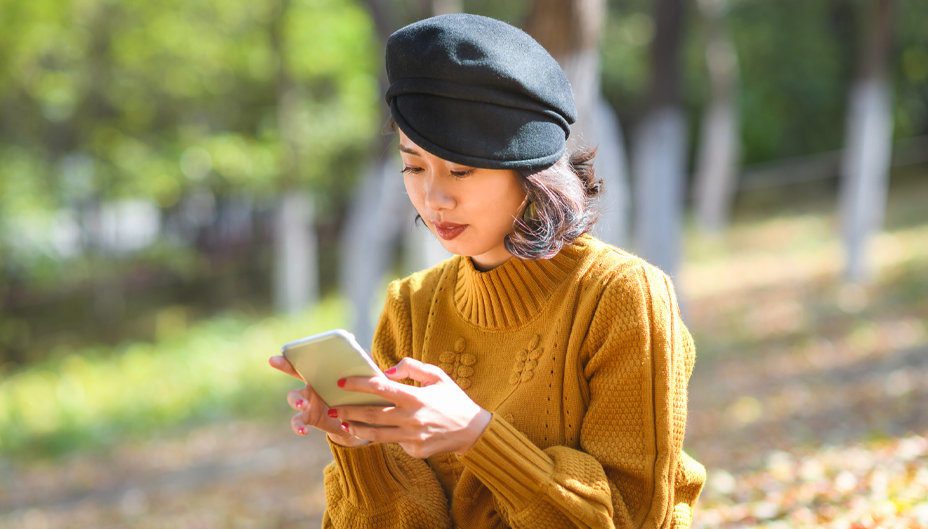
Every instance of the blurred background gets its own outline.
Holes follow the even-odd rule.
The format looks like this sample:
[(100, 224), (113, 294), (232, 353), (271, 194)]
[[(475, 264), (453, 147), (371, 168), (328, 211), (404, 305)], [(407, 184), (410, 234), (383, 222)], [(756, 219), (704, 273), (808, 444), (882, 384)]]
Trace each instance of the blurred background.
[(928, 170), (928, 3), (918, 0), (506, 0), (0, 0), (0, 527), (39, 529), (63, 527), (299, 527), (319, 525), (324, 504), (321, 468), (332, 459), (321, 434), (298, 439), (290, 431), (284, 393), (298, 385), (265, 364), (282, 343), (331, 328), (349, 328), (368, 345), (388, 282), (447, 257), (427, 229), (417, 229), (400, 178), (393, 137), (385, 135), (383, 44), (394, 30), (429, 15), (460, 11), (496, 17), (526, 29), (556, 57), (571, 79), (581, 116), (571, 137), (573, 146), (594, 145), (607, 192), (597, 236), (646, 257), (673, 276), (699, 356), (691, 384), (686, 450), (709, 468), (709, 479), (697, 510), (696, 527), (928, 527)]

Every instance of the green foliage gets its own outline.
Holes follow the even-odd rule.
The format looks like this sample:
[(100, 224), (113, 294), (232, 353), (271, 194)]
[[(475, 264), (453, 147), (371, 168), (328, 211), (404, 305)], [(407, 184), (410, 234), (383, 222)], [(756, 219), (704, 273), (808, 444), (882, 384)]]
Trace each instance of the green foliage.
[[(353, 2), (310, 0), (281, 3), (276, 1), (206, 0), (161, 2), (85, 0), (81, 2), (4, 0), (0, 7), (0, 104), (4, 117), (0, 130), (3, 160), (14, 159), (0, 174), (0, 206), (4, 211), (19, 195), (11, 186), (21, 179), (45, 181), (44, 201), (68, 203), (78, 197), (70, 196), (55, 164), (71, 153), (87, 154), (93, 162), (88, 192), (101, 197), (148, 197), (167, 208), (188, 188), (205, 184), (219, 191), (234, 189), (268, 193), (285, 184), (333, 185), (333, 161), (345, 152), (361, 150), (376, 128), (377, 101), (375, 44), (372, 25), (365, 11)], [(182, 157), (191, 148), (204, 150), (210, 158), (200, 171), (183, 171)], [(281, 116), (286, 117), (289, 130), (281, 131)]]
[(924, 30), (928, 14), (928, 4), (918, 0), (900, 0), (896, 20), (898, 35), (893, 72), (893, 80), (896, 90), (895, 129), (896, 137), (908, 137), (928, 133), (928, 33)]
[(233, 413), (259, 416), (284, 408), (285, 391), (299, 386), (299, 382), (267, 366), (267, 357), (277, 353), (282, 343), (343, 325), (344, 310), (340, 300), (330, 299), (305, 314), (294, 317), (276, 317), (254, 322), (237, 315), (226, 315), (202, 322), (188, 330), (170, 328), (177, 321), (168, 314), (159, 321), (160, 333), (165, 337), (155, 343), (136, 343), (120, 348), (99, 347), (73, 351), (59, 350), (48, 360), (0, 378), (0, 452), (7, 454), (51, 455), (83, 447), (109, 444), (129, 435), (171, 427), (187, 420), (217, 418)]
[[(353, 0), (169, 0), (161, 3), (136, 0), (0, 0), (0, 294), (9, 279), (47, 278), (72, 264), (47, 240), (56, 216), (64, 209), (78, 213), (91, 212), (103, 200), (144, 198), (167, 210), (192, 191), (269, 197), (286, 188), (306, 186), (342, 201), (349, 192), (370, 141), (379, 129), (377, 73), (380, 60), (375, 32), (367, 12)], [(93, 239), (92, 227), (82, 226), (89, 240)]]
[(644, 99), (648, 89), (650, 70), (648, 62), (649, 54), (649, 46), (654, 35), (654, 21), (645, 3), (635, 2), (611, 13), (606, 22), (603, 34), (602, 56), (603, 68), (602, 79), (604, 96), (610, 101), (626, 122), (644, 111)]
[[(735, 0), (719, 0), (727, 9), (726, 20), (740, 66), (740, 101), (743, 161), (750, 163), (840, 149), (844, 140), (844, 125), (849, 91), (860, 68), (861, 56), (868, 37), (874, 2), (833, 0), (823, 2)], [(628, 128), (646, 111), (650, 66), (649, 47), (654, 34), (653, 2), (631, 0), (611, 4), (603, 39), (603, 91)], [(893, 42), (888, 66), (894, 77), (895, 137), (902, 138), (928, 133), (928, 34), (923, 29), (928, 16), (928, 4), (919, 0), (896, 1)], [(686, 3), (687, 31), (681, 56), (683, 101), (692, 120), (699, 120), (708, 96), (705, 68), (705, 39), (701, 32), (703, 21), (695, 3)]]
[(730, 15), (732, 34), (740, 59), (742, 94), (742, 132), (745, 161), (749, 163), (758, 161), (837, 149), (841, 148), (844, 136), (843, 127), (848, 88), (857, 64), (860, 27), (851, 6), (845, 3), (788, 1), (784, 3), (739, 2)]

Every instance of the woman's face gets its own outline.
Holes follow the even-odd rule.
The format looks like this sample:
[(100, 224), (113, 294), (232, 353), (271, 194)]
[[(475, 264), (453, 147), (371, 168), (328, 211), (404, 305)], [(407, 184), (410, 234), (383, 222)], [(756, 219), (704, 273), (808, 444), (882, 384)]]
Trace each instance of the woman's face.
[(504, 237), (512, 231), (514, 220), (520, 216), (525, 205), (526, 196), (515, 171), (475, 168), (450, 162), (433, 155), (416, 145), (400, 131), (400, 150), (404, 165), (403, 175), (407, 193), (417, 211), (431, 231), (438, 237), (445, 249), (454, 254), (471, 257), (476, 268), (485, 271), (499, 266), (511, 257), (504, 247)]

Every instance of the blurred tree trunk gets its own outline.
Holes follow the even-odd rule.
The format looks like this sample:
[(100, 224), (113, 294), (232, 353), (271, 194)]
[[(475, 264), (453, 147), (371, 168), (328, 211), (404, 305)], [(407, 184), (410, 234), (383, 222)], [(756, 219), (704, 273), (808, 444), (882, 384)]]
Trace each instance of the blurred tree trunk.
[(463, 0), (431, 0), (432, 8), (431, 8), (433, 16), (454, 13), (459, 13), (463, 11)]
[[(371, 160), (360, 177), (347, 213), (344, 227), (340, 235), (340, 265), (339, 283), (341, 292), (347, 297), (351, 308), (350, 327), (360, 345), (366, 348), (371, 346), (374, 329), (373, 305), (382, 278), (392, 262), (404, 222), (410, 222), (414, 216), (410, 211), (400, 175), (400, 165), (391, 149), (391, 136), (384, 136), (373, 142)], [(365, 0), (365, 4), (372, 17), (382, 46), (397, 27), (391, 7), (383, 0)], [(385, 71), (381, 65), (380, 94), (386, 93), (387, 81)], [(386, 122), (387, 107), (381, 103), (381, 121)]]
[(868, 262), (867, 244), (870, 238), (881, 229), (885, 212), (891, 157), (893, 122), (891, 99), (891, 86), (887, 72), (887, 61), (892, 39), (893, 0), (880, 0), (872, 6), (873, 12), (866, 15), (871, 21), (869, 41), (863, 52), (859, 78), (852, 87), (850, 93), (844, 150), (841, 167), (840, 211), (842, 235), (846, 253), (845, 277), (851, 281), (863, 282), (873, 278), (872, 263)]
[(317, 243), (314, 229), (312, 200), (310, 195), (300, 190), (289, 190), (282, 196), (276, 211), (274, 226), (275, 233), (273, 299), (276, 310), (291, 313), (298, 313), (316, 301), (318, 294)]
[(705, 22), (706, 32), (706, 60), (710, 85), (710, 102), (703, 119), (696, 163), (697, 167), (694, 185), (695, 210), (698, 223), (703, 230), (712, 233), (721, 231), (727, 224), (736, 183), (740, 154), (740, 142), (738, 100), (739, 72), (737, 55), (728, 33), (725, 17), (729, 6), (727, 0), (699, 0), (697, 4)]
[(679, 100), (679, 59), (683, 30), (684, 0), (657, 0), (655, 12), (655, 37), (651, 44), (650, 108), (636, 129), (632, 161), (634, 184), (634, 224), (635, 246), (639, 255), (672, 276), (677, 270), (680, 252), (680, 238), (685, 180), (687, 133), (686, 124)]
[[(95, 170), (92, 157), (74, 153), (60, 159), (60, 169), (71, 194), (79, 219), (81, 252), (102, 265), (109, 258), (105, 252), (102, 216), (102, 202), (100, 190), (95, 188)], [(114, 111), (106, 96), (106, 87), (114, 83), (110, 61), (113, 32), (113, 14), (104, 10), (98, 10), (93, 19), (89, 54), (86, 64), (90, 72), (86, 106), (92, 115), (100, 118), (112, 116)], [(123, 285), (107, 274), (95, 274), (93, 281), (93, 294), (92, 311), (95, 325), (104, 337), (113, 337), (124, 315), (126, 303)], [(62, 136), (76, 132), (72, 126), (58, 127), (49, 137), (53, 154), (49, 153), (51, 158), (56, 158), (74, 146), (74, 138), (67, 139)]]
[(348, 211), (340, 242), (340, 271), (339, 280), (342, 293), (347, 296), (352, 308), (351, 329), (361, 346), (370, 347), (373, 336), (375, 317), (373, 304), (381, 289), (381, 280), (393, 261), (394, 252), (400, 237), (404, 223), (412, 223), (413, 216), (400, 173), (400, 165), (392, 154), (382, 153), (372, 159), (363, 173)]
[(317, 243), (314, 225), (312, 197), (300, 187), (299, 178), (302, 166), (299, 124), (303, 95), (286, 70), (286, 51), (283, 44), (283, 21), (289, 6), (289, 1), (283, 0), (278, 16), (271, 28), (271, 40), (278, 59), (277, 78), (277, 104), (276, 115), (282, 142), (287, 148), (289, 159), (282, 180), (282, 192), (274, 223), (274, 251), (273, 302), (276, 309), (290, 313), (299, 312), (317, 301), (318, 291), (318, 268)]
[(619, 246), (624, 245), (628, 228), (628, 209), (627, 160), (622, 132), (617, 116), (601, 94), (601, 60), (599, 50), (599, 42), (606, 13), (606, 0), (535, 0), (525, 24), (525, 30), (547, 49), (563, 68), (571, 84), (578, 112), (578, 121), (573, 125), (568, 147), (572, 149), (588, 146), (598, 148), (594, 163), (597, 173), (604, 181), (606, 191), (601, 201), (603, 213), (595, 229), (595, 234), (606, 242)]
[[(93, 280), (93, 307), (94, 323), (103, 336), (108, 339), (112, 339), (126, 309), (126, 302), (122, 279), (105, 274), (96, 274)], [(103, 215), (103, 204), (99, 197), (95, 196), (85, 202), (81, 221), (84, 247), (91, 249), (88, 253), (92, 260), (103, 267), (108, 259), (112, 259), (113, 255), (108, 255), (105, 241)]]

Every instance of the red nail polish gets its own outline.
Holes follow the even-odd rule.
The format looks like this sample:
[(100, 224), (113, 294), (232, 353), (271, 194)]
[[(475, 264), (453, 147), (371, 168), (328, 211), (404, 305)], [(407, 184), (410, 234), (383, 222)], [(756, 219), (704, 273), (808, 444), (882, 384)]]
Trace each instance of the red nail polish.
[(328, 410), (328, 416), (332, 418), (336, 418), (338, 417), (338, 413), (336, 409), (332, 409)]
[(345, 379), (339, 379), (337, 382), (337, 386), (342, 389), (345, 385), (346, 381)]
[(301, 435), (305, 435), (306, 431), (304, 427), (303, 429), (302, 427), (298, 429), (298, 434)]
[(349, 427), (347, 423), (342, 422), (341, 424), (341, 428), (345, 431), (347, 432), (349, 431)]
[(385, 374), (390, 375), (394, 374), (397, 370), (396, 367), (392, 367), (385, 371)]
[(301, 399), (295, 402), (297, 403), (295, 404), (297, 409), (302, 409), (304, 404), (304, 401)]

